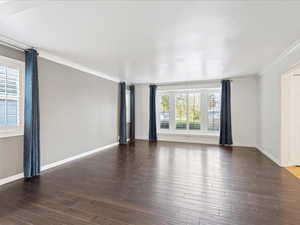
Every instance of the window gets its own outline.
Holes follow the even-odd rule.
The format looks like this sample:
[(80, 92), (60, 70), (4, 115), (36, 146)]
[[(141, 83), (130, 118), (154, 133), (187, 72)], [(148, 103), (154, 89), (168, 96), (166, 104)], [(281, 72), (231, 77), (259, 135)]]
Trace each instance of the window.
[(169, 96), (167, 95), (162, 95), (160, 99), (160, 112), (159, 116), (160, 120), (160, 129), (169, 129), (170, 112), (168, 111), (170, 110), (169, 103)]
[(130, 91), (127, 87), (126, 92), (126, 122), (128, 123), (132, 122), (129, 120), (131, 120), (130, 115), (130, 103), (131, 105), (130, 100)]
[(220, 127), (220, 92), (220, 88), (198, 88), (200, 89), (176, 90), (167, 91), (163, 90), (158, 90), (158, 100), (159, 104), (157, 108), (159, 116), (159, 128), (162, 132), (187, 133), (207, 133), (218, 134)]
[(220, 93), (218, 92), (210, 92), (209, 91), (207, 100), (208, 102), (208, 130), (211, 131), (218, 131), (220, 128)]
[(186, 130), (187, 128), (187, 121), (188, 123), (187, 116), (187, 96), (185, 93), (175, 94), (176, 115), (176, 129), (181, 130)]
[(190, 93), (188, 94), (189, 98), (188, 101), (189, 107), (188, 105), (189, 115), (189, 129), (192, 130), (200, 130), (201, 126), (201, 112), (200, 97), (201, 97), (200, 93)]
[(24, 63), (4, 57), (0, 57), (0, 137), (10, 136), (23, 134), (23, 79), (22, 79), (24, 67)]

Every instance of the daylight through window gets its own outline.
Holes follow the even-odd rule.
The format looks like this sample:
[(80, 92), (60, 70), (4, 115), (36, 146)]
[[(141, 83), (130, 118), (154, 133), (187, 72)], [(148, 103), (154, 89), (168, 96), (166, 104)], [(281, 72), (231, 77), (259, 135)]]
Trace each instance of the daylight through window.
[(158, 121), (159, 125), (158, 124), (159, 129), (163, 131), (176, 132), (196, 132), (217, 133), (220, 128), (220, 109), (221, 105), (220, 96), (220, 88), (202, 88), (204, 89), (190, 90), (186, 90), (158, 91), (158, 97), (159, 101), (158, 110), (159, 117)]

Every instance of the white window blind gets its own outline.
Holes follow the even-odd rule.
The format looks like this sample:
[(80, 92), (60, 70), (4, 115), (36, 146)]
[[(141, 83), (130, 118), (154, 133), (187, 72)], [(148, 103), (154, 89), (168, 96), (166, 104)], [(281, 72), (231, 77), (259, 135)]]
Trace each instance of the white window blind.
[(19, 61), (0, 56), (0, 137), (12, 136), (22, 134), (23, 130), (23, 95), (23, 79), (24, 63)]

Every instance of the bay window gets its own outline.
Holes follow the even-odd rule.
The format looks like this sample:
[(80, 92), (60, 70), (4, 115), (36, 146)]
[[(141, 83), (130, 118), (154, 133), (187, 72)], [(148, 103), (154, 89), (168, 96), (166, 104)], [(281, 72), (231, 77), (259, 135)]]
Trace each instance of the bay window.
[(220, 113), (221, 99), (220, 88), (198, 88), (200, 89), (174, 90), (158, 90), (157, 94), (158, 100), (158, 104), (157, 108), (158, 112), (158, 124), (159, 132), (168, 133), (179, 133), (185, 134), (189, 133), (194, 134), (206, 134), (204, 133), (213, 134), (218, 134), (220, 127)]

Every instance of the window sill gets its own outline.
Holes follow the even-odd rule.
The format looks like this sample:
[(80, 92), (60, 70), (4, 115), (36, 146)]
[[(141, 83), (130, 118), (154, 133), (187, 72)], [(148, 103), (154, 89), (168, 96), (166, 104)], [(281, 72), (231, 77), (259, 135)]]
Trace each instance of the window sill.
[(160, 135), (164, 135), (179, 136), (191, 136), (208, 137), (217, 138), (219, 137), (219, 133), (215, 133), (211, 132), (213, 133), (201, 132), (197, 133), (193, 132), (180, 132), (176, 131), (178, 132), (164, 131), (158, 131), (159, 136)]
[(17, 129), (19, 130), (0, 130), (0, 138), (4, 138), (18, 136), (22, 136), (24, 135), (24, 131), (21, 129)]

